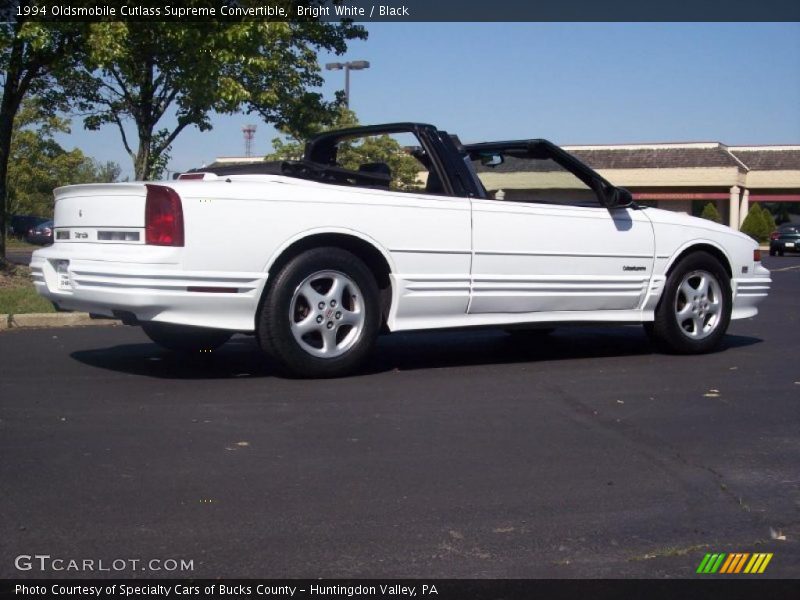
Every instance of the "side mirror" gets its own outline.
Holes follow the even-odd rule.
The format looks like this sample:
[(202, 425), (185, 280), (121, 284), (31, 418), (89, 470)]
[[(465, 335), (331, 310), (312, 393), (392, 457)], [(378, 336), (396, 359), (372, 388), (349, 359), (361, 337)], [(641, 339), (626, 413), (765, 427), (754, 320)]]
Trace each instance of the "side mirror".
[(606, 206), (609, 208), (623, 208), (630, 207), (633, 203), (633, 198), (631, 192), (625, 188), (619, 187), (612, 187), (606, 194)]
[(494, 167), (498, 166), (504, 162), (504, 158), (502, 154), (482, 154), (480, 157), (480, 161), (483, 166)]

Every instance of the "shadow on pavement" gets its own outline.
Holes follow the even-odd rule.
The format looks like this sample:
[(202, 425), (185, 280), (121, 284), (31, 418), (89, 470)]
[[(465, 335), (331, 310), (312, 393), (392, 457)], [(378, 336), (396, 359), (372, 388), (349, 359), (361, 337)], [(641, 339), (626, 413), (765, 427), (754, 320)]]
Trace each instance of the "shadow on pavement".
[[(398, 370), (402, 371), (464, 366), (528, 363), (545, 363), (554, 361), (650, 355), (656, 353), (640, 327), (561, 328), (550, 335), (527, 337), (511, 336), (500, 330), (489, 330), (401, 333), (380, 337), (372, 356), (359, 374), (366, 375)], [(185, 356), (167, 351), (152, 343), (130, 344), (72, 352), (71, 357), (81, 363), (94, 367), (130, 374), (172, 379), (210, 379), (271, 376), (278, 374), (268, 359), (264, 357), (253, 337), (237, 336), (211, 355)], [(729, 334), (724, 340), (720, 351), (762, 343), (759, 338)]]

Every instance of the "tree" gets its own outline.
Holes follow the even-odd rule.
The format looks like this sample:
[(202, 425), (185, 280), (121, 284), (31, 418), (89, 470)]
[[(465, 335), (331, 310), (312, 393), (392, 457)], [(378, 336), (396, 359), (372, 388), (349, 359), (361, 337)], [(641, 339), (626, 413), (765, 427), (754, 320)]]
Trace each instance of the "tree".
[(29, 98), (24, 101), (16, 117), (13, 129), (7, 180), (8, 198), (8, 212), (44, 216), (51, 216), (53, 209), (53, 189), (62, 185), (114, 181), (119, 177), (120, 169), (116, 163), (108, 162), (101, 164), (84, 155), (80, 149), (66, 150), (52, 137), (56, 133), (69, 133), (69, 122), (45, 109), (39, 99)]
[(714, 203), (709, 202), (705, 206), (700, 216), (701, 218), (709, 220), (718, 223), (722, 222), (721, 216)]
[(747, 215), (742, 224), (740, 230), (754, 239), (759, 242), (766, 242), (771, 231), (763, 213), (764, 212), (757, 203), (753, 203), (750, 208)]
[[(425, 169), (418, 161), (406, 152), (402, 145), (389, 135), (379, 135), (341, 142), (337, 154), (337, 163), (344, 168), (355, 170), (363, 163), (382, 162), (388, 165), (392, 174), (392, 189), (403, 190), (419, 189), (419, 173)], [(301, 137), (299, 133), (287, 133), (284, 138), (276, 138), (272, 140), (273, 152), (265, 157), (266, 160), (297, 160), (303, 157), (306, 137)], [(329, 124), (318, 122), (311, 125), (311, 134), (332, 130), (358, 126), (359, 123), (355, 113), (341, 106), (333, 122)]]
[(80, 50), (85, 24), (60, 22), (42, 23), (32, 22), (24, 17), (15, 17), (16, 7), (31, 5), (30, 0), (18, 0), (7, 3), (7, 16), (0, 15), (0, 72), (2, 76), (2, 98), (0, 102), (0, 268), (6, 268), (5, 247), (7, 204), (7, 176), (15, 118), (25, 98), (35, 93), (47, 98), (48, 106), (54, 111), (65, 106), (66, 97), (59, 83), (72, 72), (81, 56)]
[[(250, 21), (205, 21), (188, 25), (178, 22), (149, 22), (146, 26), (131, 22), (101, 22), (92, 24), (88, 42), (88, 63), (80, 72), (80, 108), (86, 113), (85, 126), (93, 130), (110, 123), (118, 128), (124, 146), (133, 161), (136, 180), (145, 180), (158, 176), (165, 167), (172, 143), (185, 128), (194, 126), (203, 131), (211, 129), (210, 112), (232, 113), (242, 110), (260, 115), (265, 122), (301, 131), (306, 124), (332, 117), (338, 102), (325, 102), (321, 94), (309, 90), (322, 84), (317, 55), (319, 49), (343, 54), (348, 40), (366, 38), (366, 30), (352, 23), (325, 23), (314, 20), (299, 22)], [(183, 6), (209, 6), (208, 1), (192, 0)], [(292, 6), (297, 2), (282, 0), (271, 3)], [(131, 136), (125, 126), (130, 121), (136, 132)], [(258, 5), (256, 1), (242, 0), (239, 5)]]

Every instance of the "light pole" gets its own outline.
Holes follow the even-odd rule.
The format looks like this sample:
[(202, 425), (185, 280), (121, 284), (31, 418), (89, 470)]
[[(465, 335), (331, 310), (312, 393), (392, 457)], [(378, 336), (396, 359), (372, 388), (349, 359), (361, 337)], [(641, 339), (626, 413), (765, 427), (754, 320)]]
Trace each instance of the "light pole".
[(351, 61), (341, 63), (339, 62), (329, 63), (325, 65), (326, 70), (340, 70), (344, 69), (345, 73), (345, 106), (349, 109), (349, 101), (350, 95), (349, 91), (350, 83), (350, 70), (362, 70), (370, 67), (369, 61), (361, 60)]

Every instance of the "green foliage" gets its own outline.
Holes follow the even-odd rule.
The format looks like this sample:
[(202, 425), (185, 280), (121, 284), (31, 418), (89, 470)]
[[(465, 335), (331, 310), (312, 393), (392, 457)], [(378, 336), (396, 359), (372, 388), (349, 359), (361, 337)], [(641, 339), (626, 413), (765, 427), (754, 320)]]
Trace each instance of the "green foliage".
[[(337, 164), (342, 167), (356, 171), (361, 164), (376, 162), (382, 162), (388, 165), (392, 174), (391, 189), (402, 190), (413, 190), (422, 187), (417, 177), (424, 168), (419, 162), (405, 151), (401, 144), (389, 135), (380, 135), (345, 141), (338, 145)], [(273, 152), (265, 157), (266, 160), (297, 160), (303, 157), (306, 140), (288, 134), (283, 138), (272, 139)], [(338, 110), (334, 120), (330, 123), (313, 123), (311, 134), (332, 130), (358, 126), (358, 120), (353, 112), (343, 107)]]
[(36, 291), (31, 278), (31, 271), (29, 267), (16, 265), (0, 270), (0, 314), (43, 313), (55, 312), (53, 304), (41, 296)]
[(761, 210), (757, 203), (753, 203), (750, 208), (748, 213), (743, 222), (740, 228), (740, 232), (747, 234), (758, 242), (763, 226), (763, 221), (761, 218)]
[[(766, 211), (762, 210), (758, 203), (753, 203), (747, 215), (742, 224), (740, 230), (754, 239), (759, 242), (766, 242), (772, 230), (771, 226), (775, 224), (773, 219), (770, 225), (771, 215)], [(769, 217), (764, 214), (766, 212)]]
[(3, 88), (3, 108), (15, 113), (25, 96), (33, 93), (46, 98), (53, 109), (63, 108), (67, 105), (68, 95), (61, 84), (68, 78), (81, 59), (81, 45), (87, 25), (80, 23), (46, 22), (35, 22), (21, 19), (0, 22), (0, 72), (4, 73)]
[(56, 312), (51, 302), (38, 294), (31, 281), (24, 282), (18, 285), (5, 285), (7, 276), (0, 274), (0, 314), (46, 313)]
[(706, 219), (718, 223), (722, 222), (721, 216), (714, 203), (710, 202), (705, 205), (700, 216), (700, 218)]
[[(170, 146), (183, 129), (192, 125), (203, 131), (211, 129), (210, 114), (243, 111), (259, 114), (263, 120), (285, 130), (307, 133), (307, 124), (323, 121), (335, 112), (336, 102), (325, 102), (320, 93), (309, 91), (323, 83), (316, 51), (323, 50), (340, 54), (345, 52), (347, 40), (367, 37), (363, 27), (349, 23), (326, 23), (310, 20), (302, 22), (234, 21), (219, 20), (187, 24), (178, 22), (150, 22), (146, 25), (130, 22), (98, 22), (90, 25), (87, 66), (80, 70), (76, 90), (82, 98), (80, 109), (90, 114), (85, 120), (86, 127), (93, 130), (110, 123), (119, 129), (124, 147), (134, 161), (136, 179), (149, 179), (163, 169)], [(208, 1), (190, 0), (184, 6), (209, 6)], [(239, 4), (245, 6), (262, 4), (253, 0), (242, 0)], [(174, 116), (175, 124), (166, 127), (164, 117)], [(274, 4), (290, 6), (296, 3), (282, 0)], [(133, 143), (134, 134), (139, 144)]]
[(38, 99), (27, 99), (17, 115), (13, 129), (7, 182), (8, 204), (8, 214), (33, 214), (43, 216), (53, 216), (53, 188), (70, 184), (116, 181), (120, 173), (120, 167), (112, 162), (101, 164), (84, 155), (79, 149), (66, 150), (55, 141), (54, 135), (58, 133), (69, 133), (69, 122), (46, 109)]
[(775, 218), (769, 210), (766, 207), (762, 209), (762, 216), (764, 221), (765, 229), (765, 238), (769, 239), (770, 234), (776, 230), (777, 226)]
[(0, 267), (5, 267), (5, 247), (7, 204), (8, 200), (7, 179), (8, 167), (11, 156), (11, 143), (16, 115), (26, 97), (36, 94), (43, 98), (50, 111), (54, 112), (66, 107), (69, 95), (62, 84), (71, 77), (82, 58), (82, 40), (88, 24), (63, 22), (34, 22), (15, 17), (15, 7), (20, 4), (29, 5), (29, 0), (17, 0), (6, 3), (7, 19), (0, 19), (0, 66), (2, 94), (0, 101)]

